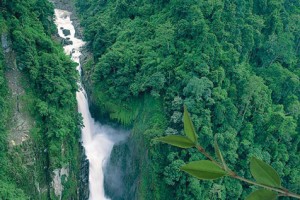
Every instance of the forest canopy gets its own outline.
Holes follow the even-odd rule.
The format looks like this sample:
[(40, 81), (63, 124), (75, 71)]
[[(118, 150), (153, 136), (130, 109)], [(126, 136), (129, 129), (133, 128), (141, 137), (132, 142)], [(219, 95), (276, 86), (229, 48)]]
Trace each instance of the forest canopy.
[[(81, 17), (85, 38), (88, 42), (88, 47), (94, 56), (86, 67), (86, 71), (93, 84), (93, 93), (99, 104), (105, 105), (109, 111), (114, 110), (112, 103), (107, 104), (105, 99), (109, 99), (120, 107), (126, 107), (133, 100), (149, 95), (163, 102), (163, 111), (167, 115), (166, 130), (161, 135), (182, 134), (182, 125), (183, 105), (187, 106), (199, 137), (198, 139), (205, 148), (212, 151), (212, 142), (215, 135), (219, 138), (219, 146), (227, 152), (224, 158), (231, 168), (247, 178), (252, 178), (247, 168), (251, 155), (264, 160), (278, 171), (283, 180), (283, 185), (295, 192), (300, 192), (300, 158), (299, 154), (300, 128), (300, 16), (300, 2), (292, 0), (235, 0), (200, 1), (196, 0), (135, 0), (89, 1), (77, 0), (77, 7)], [(150, 154), (151, 162), (155, 162), (159, 156), (166, 156), (166, 160), (161, 162), (152, 169), (156, 176), (163, 177), (164, 186), (154, 181), (152, 191), (167, 194), (155, 194), (168, 199), (242, 199), (253, 190), (246, 185), (226, 178), (213, 182), (201, 182), (180, 172), (179, 168), (184, 162), (198, 160), (201, 156), (190, 150), (179, 150), (165, 146)], [(154, 131), (150, 138), (160, 135)], [(155, 187), (164, 187), (170, 189), (160, 190)], [(154, 194), (145, 199), (155, 199)]]
[[(28, 197), (35, 199), (54, 199), (51, 189), (53, 171), (58, 168), (67, 167), (69, 171), (69, 178), (62, 183), (65, 187), (63, 199), (75, 198), (77, 194), (78, 153), (81, 119), (77, 111), (76, 97), (78, 74), (76, 70), (76, 66), (69, 57), (65, 55), (62, 46), (51, 37), (57, 31), (53, 22), (54, 6), (47, 0), (1, 0), (0, 5), (0, 25), (1, 47), (5, 37), (11, 44), (11, 49), (16, 58), (11, 62), (15, 62), (18, 69), (10, 69), (5, 62), (4, 53), (0, 47), (0, 129), (0, 199), (29, 199)], [(18, 70), (23, 77), (22, 82), (26, 94), (21, 97), (27, 110), (34, 121), (34, 125), (28, 134), (30, 138), (29, 144), (12, 147), (8, 147), (7, 135), (12, 116), (11, 99), (5, 75), (8, 70)], [(33, 167), (23, 162), (22, 158), (29, 155), (21, 155), (24, 148), (31, 149), (35, 153), (32, 157)]]

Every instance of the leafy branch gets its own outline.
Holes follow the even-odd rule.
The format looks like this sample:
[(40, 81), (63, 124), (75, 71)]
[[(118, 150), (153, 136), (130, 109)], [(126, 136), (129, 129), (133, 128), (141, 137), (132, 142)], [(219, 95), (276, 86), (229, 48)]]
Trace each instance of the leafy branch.
[(285, 196), (300, 199), (300, 195), (289, 191), (289, 190), (281, 186), (281, 181), (279, 176), (275, 169), (266, 163), (254, 157), (251, 158), (250, 163), (250, 171), (255, 180), (255, 181), (250, 180), (240, 176), (235, 172), (228, 167), (223, 157), (217, 142), (217, 138), (215, 138), (214, 145), (215, 153), (218, 159), (219, 160), (214, 159), (197, 141), (197, 135), (193, 124), (189, 114), (186, 107), (184, 107), (184, 114), (183, 118), (184, 122), (184, 130), (185, 136), (174, 135), (170, 135), (163, 137), (157, 138), (154, 140), (161, 142), (169, 144), (176, 147), (185, 148), (190, 148), (194, 147), (205, 156), (208, 160), (193, 161), (181, 167), (181, 170), (201, 180), (212, 180), (227, 176), (261, 188), (253, 192), (248, 196), (247, 195), (246, 200), (275, 200), (279, 196)]

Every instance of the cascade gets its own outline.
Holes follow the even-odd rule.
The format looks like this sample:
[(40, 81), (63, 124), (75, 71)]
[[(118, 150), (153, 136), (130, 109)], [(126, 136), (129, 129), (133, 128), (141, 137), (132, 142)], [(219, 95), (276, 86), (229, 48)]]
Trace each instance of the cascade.
[[(121, 131), (116, 130), (108, 126), (102, 125), (93, 119), (90, 113), (89, 108), (88, 99), (84, 88), (80, 81), (78, 82), (79, 90), (76, 94), (78, 105), (78, 111), (82, 114), (84, 127), (82, 129), (82, 144), (85, 150), (86, 156), (89, 162), (89, 200), (108, 200), (109, 198), (105, 196), (104, 185), (104, 168), (112, 150), (113, 145), (125, 139), (127, 134)], [(75, 37), (75, 29), (70, 18), (71, 13), (65, 10), (55, 9), (55, 24), (56, 24), (59, 36), (65, 40), (67, 45), (64, 46), (65, 54), (71, 55), (71, 59), (78, 64), (77, 69), (81, 76), (81, 67), (80, 63), (81, 47), (85, 44), (82, 40)]]

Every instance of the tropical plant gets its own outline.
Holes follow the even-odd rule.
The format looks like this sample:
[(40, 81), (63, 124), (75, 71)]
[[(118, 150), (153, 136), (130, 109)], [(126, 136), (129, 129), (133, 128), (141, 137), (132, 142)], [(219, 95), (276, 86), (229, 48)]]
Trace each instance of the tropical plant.
[(300, 195), (294, 193), (285, 188), (281, 185), (281, 181), (279, 176), (275, 169), (268, 164), (261, 160), (254, 157), (250, 158), (250, 171), (255, 180), (255, 181), (245, 178), (239, 175), (233, 170), (228, 167), (224, 159), (220, 149), (217, 142), (217, 137), (215, 137), (214, 148), (217, 159), (212, 156), (198, 143), (197, 136), (194, 126), (189, 113), (188, 112), (186, 106), (184, 106), (184, 114), (183, 118), (184, 126), (184, 130), (185, 136), (175, 135), (170, 135), (163, 137), (157, 138), (154, 140), (161, 142), (169, 144), (176, 147), (185, 148), (195, 148), (207, 158), (208, 160), (193, 161), (182, 166), (180, 169), (185, 172), (201, 180), (212, 180), (227, 176), (238, 180), (253, 185), (260, 187), (260, 189), (254, 191), (246, 197), (246, 200), (275, 200), (277, 197), (282, 196), (292, 197), (300, 200)]

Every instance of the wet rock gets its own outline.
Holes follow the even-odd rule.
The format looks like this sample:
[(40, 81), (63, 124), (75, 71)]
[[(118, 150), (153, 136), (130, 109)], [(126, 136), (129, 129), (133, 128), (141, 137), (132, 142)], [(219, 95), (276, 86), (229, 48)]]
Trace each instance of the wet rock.
[(140, 170), (138, 166), (139, 158), (141, 152), (137, 148), (136, 141), (130, 140), (126, 140), (114, 146), (106, 168), (104, 179), (105, 185), (105, 191), (107, 196), (114, 200), (122, 200), (126, 199), (135, 200), (139, 199), (137, 196), (138, 192), (139, 172)]
[[(76, 15), (76, 10), (73, 2), (69, 0), (48, 0), (51, 2), (55, 5), (55, 8), (62, 9), (62, 10), (66, 10), (72, 13), (70, 17), (71, 21), (72, 20), (75, 30), (75, 37), (82, 39), (83, 37), (83, 30), (80, 26), (80, 23)], [(108, 0), (103, 0), (101, 1), (105, 2)], [(61, 28), (63, 27), (59, 27)], [(60, 29), (62, 30), (64, 29)]]
[[(81, 152), (80, 154), (80, 158), (78, 158), (80, 161), (80, 170), (79, 174), (78, 179), (79, 184), (78, 191), (79, 200), (88, 200), (89, 198), (89, 163), (85, 155), (85, 152), (83, 147), (79, 143)], [(48, 0), (51, 2), (55, 5), (55, 8), (59, 9), (66, 10), (72, 13), (70, 17), (73, 23), (75, 30), (75, 37), (80, 38), (78, 39), (83, 38), (83, 34), (82, 33), (83, 31), (79, 24), (79, 21), (76, 16), (76, 10), (73, 1), (67, 0)], [(62, 44), (72, 44), (70, 40), (67, 39), (69, 38), (63, 39), (61, 38), (60, 40)], [(61, 28), (59, 29), (63, 31), (66, 30), (62, 27), (58, 27)], [(67, 35), (63, 32), (64, 36), (69, 36)], [(72, 54), (76, 51), (72, 50)]]
[(63, 46), (67, 45), (71, 45), (74, 43), (72, 41), (67, 39), (63, 39), (62, 41), (62, 45), (65, 45)]
[(70, 35), (70, 30), (66, 29), (64, 29), (62, 30), (64, 35), (66, 36)]
[(79, 183), (79, 199), (84, 200), (90, 199), (89, 198), (89, 163), (86, 157), (85, 152), (83, 147), (81, 145), (81, 164), (80, 168)]

